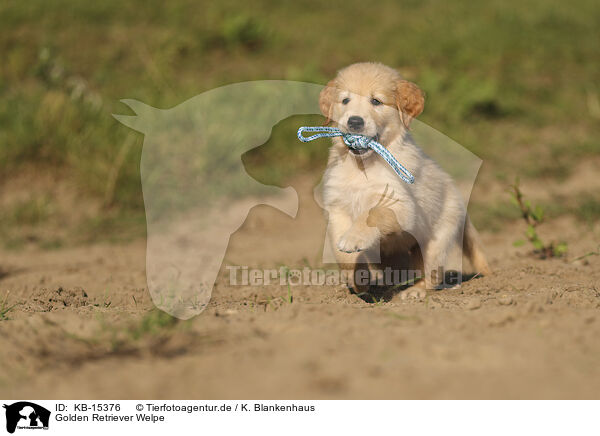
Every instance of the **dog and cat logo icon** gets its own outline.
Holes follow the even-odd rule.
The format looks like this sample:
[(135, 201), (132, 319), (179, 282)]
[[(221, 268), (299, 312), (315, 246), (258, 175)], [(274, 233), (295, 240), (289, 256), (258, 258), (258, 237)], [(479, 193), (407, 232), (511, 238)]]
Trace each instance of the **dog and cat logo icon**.
[(8, 405), (2, 405), (6, 410), (6, 429), (10, 434), (14, 433), (16, 429), (48, 429), (51, 412), (45, 408), (34, 403), (25, 401), (21, 401)]

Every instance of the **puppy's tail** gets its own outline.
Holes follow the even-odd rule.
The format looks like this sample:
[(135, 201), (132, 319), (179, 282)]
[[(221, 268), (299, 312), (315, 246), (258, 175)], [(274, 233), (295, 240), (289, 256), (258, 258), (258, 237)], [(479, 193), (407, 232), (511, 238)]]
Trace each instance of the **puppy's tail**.
[(463, 252), (468, 258), (477, 272), (484, 275), (488, 275), (492, 272), (483, 253), (478, 233), (467, 215), (466, 217), (463, 236)]

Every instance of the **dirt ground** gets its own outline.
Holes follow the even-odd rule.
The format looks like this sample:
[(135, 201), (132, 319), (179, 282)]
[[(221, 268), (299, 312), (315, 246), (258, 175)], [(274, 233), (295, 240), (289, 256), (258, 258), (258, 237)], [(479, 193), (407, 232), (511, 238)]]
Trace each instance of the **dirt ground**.
[[(189, 322), (177, 322), (154, 311), (145, 282), (145, 241), (141, 240), (125, 245), (100, 245), (54, 250), (1, 251), (0, 296), (8, 295), (5, 307), (15, 305), (0, 322), (0, 398), (113, 399), (161, 398), (198, 399), (271, 398), (439, 399), (458, 398), (598, 398), (600, 383), (600, 255), (574, 261), (576, 257), (598, 249), (600, 229), (586, 227), (567, 216), (544, 224), (544, 233), (569, 242), (568, 258), (541, 260), (528, 255), (529, 247), (514, 247), (512, 242), (524, 232), (523, 223), (514, 223), (497, 232), (479, 229), (494, 275), (469, 280), (457, 288), (429, 292), (424, 300), (402, 299), (401, 293), (376, 304), (367, 303), (341, 286), (292, 286), (290, 303), (287, 286), (231, 286), (224, 267), (207, 310)], [(224, 264), (246, 264), (269, 268), (315, 265), (321, 245), (325, 225), (307, 187), (301, 194), (300, 210), (296, 220), (266, 206), (255, 207), (242, 227), (231, 239)], [(483, 202), (495, 191), (486, 185), (475, 187), (474, 200)], [(573, 179), (560, 186), (573, 186)]]

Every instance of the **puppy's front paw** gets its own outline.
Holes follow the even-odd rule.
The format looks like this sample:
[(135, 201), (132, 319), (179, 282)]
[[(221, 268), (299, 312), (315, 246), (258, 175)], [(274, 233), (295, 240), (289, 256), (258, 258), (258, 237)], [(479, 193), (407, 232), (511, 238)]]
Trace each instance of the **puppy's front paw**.
[(401, 299), (404, 300), (411, 299), (422, 300), (426, 297), (426, 293), (427, 294), (425, 289), (417, 285), (415, 285), (408, 289), (407, 289), (401, 293)]
[(348, 253), (363, 251), (369, 248), (377, 242), (379, 234), (376, 228), (367, 228), (363, 231), (358, 231), (355, 229), (351, 228), (341, 237), (337, 243), (337, 247), (340, 251)]

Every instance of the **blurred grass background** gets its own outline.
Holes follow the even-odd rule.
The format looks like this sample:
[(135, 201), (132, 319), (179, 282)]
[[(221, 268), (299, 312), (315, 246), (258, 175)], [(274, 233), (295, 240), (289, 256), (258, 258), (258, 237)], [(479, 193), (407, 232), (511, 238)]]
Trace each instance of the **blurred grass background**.
[[(379, 61), (397, 68), (427, 93), (427, 104), (421, 120), (440, 130), (484, 159), (484, 175), (507, 184), (518, 173), (521, 178), (560, 181), (570, 177), (578, 162), (597, 157), (600, 151), (600, 4), (595, 0), (509, 0), (436, 2), (425, 0), (364, 2), (353, 0), (321, 2), (260, 0), (242, 5), (239, 1), (136, 1), (4, 0), (0, 5), (0, 166), (0, 237), (7, 248), (32, 243), (48, 248), (103, 239), (119, 239), (144, 234), (144, 219), (139, 172), (142, 136), (119, 124), (110, 114), (130, 112), (118, 100), (129, 97), (160, 108), (169, 108), (209, 89), (235, 82), (262, 79), (288, 79), (325, 84), (339, 68), (358, 61)], [(279, 124), (268, 143), (244, 156), (249, 172), (260, 180), (283, 185), (302, 174), (321, 172), (324, 166), (328, 147), (320, 142), (298, 145), (293, 132), (299, 124), (323, 122), (315, 117), (297, 117)], [(599, 197), (587, 194), (554, 211), (573, 213), (585, 221), (594, 221), (600, 214)], [(516, 215), (501, 203), (476, 215), (475, 221), (513, 219)], [(44, 224), (55, 231), (45, 233)]]

